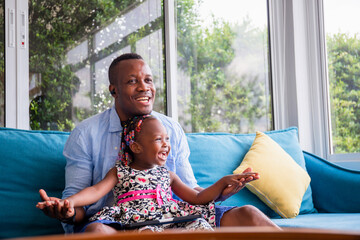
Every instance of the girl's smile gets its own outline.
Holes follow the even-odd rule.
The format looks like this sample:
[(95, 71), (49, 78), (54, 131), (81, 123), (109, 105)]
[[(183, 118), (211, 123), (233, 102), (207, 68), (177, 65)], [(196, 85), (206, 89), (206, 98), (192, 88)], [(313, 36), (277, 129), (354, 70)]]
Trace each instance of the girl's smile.
[(169, 137), (165, 128), (160, 121), (155, 118), (145, 118), (142, 124), (140, 132), (137, 132), (135, 140), (130, 147), (134, 154), (134, 158), (132, 164), (131, 162), (131, 167), (141, 170), (145, 169), (149, 169), (158, 166), (162, 166), (165, 164), (171, 148), (170, 145)]

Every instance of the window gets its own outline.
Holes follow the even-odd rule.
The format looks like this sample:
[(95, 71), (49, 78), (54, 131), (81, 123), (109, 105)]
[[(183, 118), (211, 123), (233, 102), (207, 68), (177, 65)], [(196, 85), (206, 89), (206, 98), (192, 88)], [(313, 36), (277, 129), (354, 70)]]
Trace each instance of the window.
[(360, 29), (358, 24), (360, 21), (360, 17), (357, 10), (360, 9), (360, 2), (356, 0), (325, 0), (324, 3), (324, 21), (326, 36), (328, 68), (329, 96), (330, 102), (331, 130), (331, 139), (330, 154), (360, 153)]
[(5, 31), (5, 23), (4, 0), (0, 0), (0, 127), (4, 127), (5, 125)]
[(256, 130), (265, 131), (272, 129), (272, 111), (270, 85), (268, 32), (267, 14), (267, 0), (225, 0), (221, 1), (215, 0), (197, 1), (177, 0), (176, 4), (177, 34), (177, 57), (178, 101), (179, 121), (186, 132), (206, 132), (219, 131), (241, 133), (252, 132)]
[(163, 36), (163, 21), (162, 0), (130, 1), (97, 0), (60, 2), (55, 0), (48, 1), (32, 0), (29, 3), (29, 63), (30, 125), (31, 129), (59, 130), (66, 131), (72, 130), (76, 123), (107, 108), (113, 104), (111, 95), (108, 90), (108, 68), (112, 60), (121, 54), (127, 52), (136, 52), (143, 56), (152, 69), (157, 90), (155, 110), (164, 113), (166, 108), (165, 93)]

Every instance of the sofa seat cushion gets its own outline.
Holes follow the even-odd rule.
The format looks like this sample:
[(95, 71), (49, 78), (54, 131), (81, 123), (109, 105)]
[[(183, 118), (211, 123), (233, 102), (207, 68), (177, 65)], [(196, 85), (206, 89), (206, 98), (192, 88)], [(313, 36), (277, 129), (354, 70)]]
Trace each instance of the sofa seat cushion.
[[(188, 133), (187, 137), (190, 149), (190, 162), (199, 185), (202, 187), (208, 187), (222, 177), (232, 173), (240, 164), (246, 154), (249, 150), (255, 138), (255, 134), (240, 134), (218, 133)], [(296, 126), (282, 130), (270, 131), (265, 133), (282, 147), (302, 168), (306, 170), (305, 162), (303, 153), (298, 142), (298, 132)], [(255, 195), (245, 188), (238, 193), (234, 195), (222, 203), (222, 205), (229, 206), (240, 206), (248, 204), (255, 206), (270, 217), (280, 216), (267, 206)], [(300, 214), (310, 213), (316, 211), (313, 204), (311, 186), (309, 186), (304, 195), (301, 203)]]
[(281, 227), (302, 228), (315, 228), (322, 229), (343, 230), (360, 231), (360, 213), (314, 213), (310, 214), (299, 215), (295, 218), (289, 219), (271, 219)]

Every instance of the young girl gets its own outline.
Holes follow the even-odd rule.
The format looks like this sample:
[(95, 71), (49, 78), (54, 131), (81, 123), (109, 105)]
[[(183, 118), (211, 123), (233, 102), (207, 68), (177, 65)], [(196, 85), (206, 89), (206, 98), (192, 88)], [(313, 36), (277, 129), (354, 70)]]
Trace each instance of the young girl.
[[(116, 200), (112, 207), (105, 207), (88, 220), (110, 224), (117, 222), (123, 224), (168, 218), (172, 217), (202, 214), (203, 217), (191, 222), (176, 223), (164, 225), (152, 225), (140, 228), (140, 230), (149, 229), (153, 231), (161, 231), (165, 228), (209, 229), (215, 226), (215, 209), (214, 202), (229, 185), (240, 186), (249, 181), (258, 178), (256, 173), (249, 172), (241, 174), (225, 176), (211, 186), (199, 192), (185, 185), (175, 173), (167, 170), (164, 166), (171, 148), (166, 130), (159, 120), (149, 115), (136, 117), (125, 123), (118, 160), (114, 168), (110, 169), (104, 179), (95, 185), (84, 189), (59, 203), (51, 202), (41, 202), (37, 204), (38, 208), (50, 204), (59, 204), (68, 209), (66, 219), (74, 216), (74, 207), (85, 206), (94, 203), (103, 197), (112, 189)], [(172, 191), (179, 197), (185, 201), (177, 201), (172, 198)]]

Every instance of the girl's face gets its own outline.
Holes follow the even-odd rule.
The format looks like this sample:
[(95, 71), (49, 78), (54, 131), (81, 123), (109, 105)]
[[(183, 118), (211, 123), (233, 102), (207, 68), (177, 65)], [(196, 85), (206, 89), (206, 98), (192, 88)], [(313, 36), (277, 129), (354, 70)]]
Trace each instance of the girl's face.
[(132, 144), (131, 148), (134, 153), (134, 158), (131, 166), (136, 168), (140, 170), (147, 169), (151, 169), (157, 165), (162, 166), (166, 163), (167, 158), (171, 148), (170, 146), (169, 137), (165, 128), (160, 121), (154, 118), (148, 118), (150, 119), (145, 119), (141, 127), (141, 130), (136, 137), (136, 141)]

